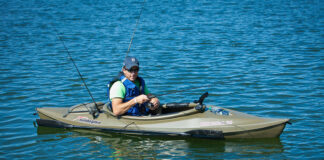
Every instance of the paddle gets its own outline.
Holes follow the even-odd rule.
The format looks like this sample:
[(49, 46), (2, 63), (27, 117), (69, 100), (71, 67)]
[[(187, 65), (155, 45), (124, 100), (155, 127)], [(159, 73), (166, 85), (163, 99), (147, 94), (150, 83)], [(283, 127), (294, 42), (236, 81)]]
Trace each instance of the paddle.
[[(204, 99), (208, 96), (208, 92), (205, 92), (205, 93), (201, 95), (199, 99), (194, 101), (194, 103), (198, 103), (197, 104), (195, 107), (195, 109), (201, 112), (205, 111), (205, 105), (203, 105), (203, 103)], [(163, 108), (167, 108), (174, 109), (179, 108), (186, 108), (190, 106), (190, 103), (167, 103), (162, 106)], [(150, 108), (154, 106), (153, 105), (152, 103), (148, 103), (147, 106), (148, 107)], [(148, 96), (150, 99), (155, 97), (154, 95), (150, 95)]]

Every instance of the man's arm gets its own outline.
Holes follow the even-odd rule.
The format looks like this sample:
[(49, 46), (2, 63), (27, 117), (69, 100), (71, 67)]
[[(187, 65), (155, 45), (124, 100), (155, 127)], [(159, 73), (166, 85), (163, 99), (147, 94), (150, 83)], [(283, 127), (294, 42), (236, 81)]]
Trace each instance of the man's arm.
[(145, 95), (140, 95), (127, 102), (123, 102), (123, 99), (121, 98), (113, 98), (112, 100), (112, 104), (113, 112), (116, 116), (125, 114), (130, 108), (138, 103), (141, 104), (147, 102), (149, 100), (147, 96)]

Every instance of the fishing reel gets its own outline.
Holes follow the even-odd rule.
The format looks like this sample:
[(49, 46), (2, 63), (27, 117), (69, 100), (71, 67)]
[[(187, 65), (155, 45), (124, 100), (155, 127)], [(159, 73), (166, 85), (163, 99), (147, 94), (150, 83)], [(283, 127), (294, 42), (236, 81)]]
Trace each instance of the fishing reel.
[(201, 112), (204, 112), (206, 107), (207, 106), (203, 104), (204, 99), (208, 96), (208, 92), (205, 92), (204, 94), (200, 96), (199, 100), (195, 100), (194, 103), (197, 103), (197, 107), (196, 105), (195, 109)]
[[(158, 109), (152, 110), (151, 110), (154, 106), (152, 103), (148, 102), (147, 102), (145, 106), (146, 108), (150, 109), (149, 113), (150, 111), (150, 114), (154, 115), (158, 115), (162, 114), (162, 109), (161, 105), (156, 108)], [(151, 94), (149, 95), (147, 95), (150, 100), (153, 98), (156, 98), (156, 96)]]
[[(146, 106), (146, 107), (150, 109), (154, 107), (154, 105), (152, 103), (148, 102)], [(152, 98), (156, 98), (156, 96), (155, 96), (151, 94), (147, 96), (151, 101)]]

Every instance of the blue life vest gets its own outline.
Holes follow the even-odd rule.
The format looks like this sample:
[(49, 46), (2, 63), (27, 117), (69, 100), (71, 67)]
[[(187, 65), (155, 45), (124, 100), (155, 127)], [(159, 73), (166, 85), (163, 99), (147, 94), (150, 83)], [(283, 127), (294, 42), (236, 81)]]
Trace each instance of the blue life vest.
[[(138, 77), (138, 79), (140, 83), (140, 87), (137, 87), (133, 82), (129, 80), (122, 74), (118, 79), (115, 79), (108, 84), (108, 88), (107, 92), (109, 102), (110, 100), (110, 94), (109, 96), (110, 89), (114, 82), (118, 81), (119, 80), (122, 82), (126, 89), (126, 92), (123, 102), (126, 102), (131, 100), (137, 96), (144, 94), (145, 82), (141, 77)], [(128, 115), (136, 116), (147, 115), (149, 111), (150, 110), (145, 107), (145, 103), (143, 104), (137, 104), (131, 107), (125, 114)], [(111, 106), (111, 103), (110, 104)]]

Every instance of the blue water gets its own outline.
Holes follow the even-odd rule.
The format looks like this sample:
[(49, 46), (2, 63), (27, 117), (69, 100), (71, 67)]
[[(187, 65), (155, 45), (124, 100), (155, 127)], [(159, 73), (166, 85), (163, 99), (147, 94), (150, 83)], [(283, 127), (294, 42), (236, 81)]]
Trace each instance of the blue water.
[(140, 20), (129, 54), (138, 57), (141, 66), (140, 75), (145, 78), (151, 93), (163, 94), (178, 90), (213, 84), (214, 86), (159, 97), (162, 102), (189, 102), (195, 100), (207, 90), (210, 94), (204, 103), (216, 105), (263, 117), (290, 118), (293, 124), (286, 127), (280, 138), (248, 140), (210, 140), (178, 137), (174, 138), (164, 137), (135, 136), (106, 133), (36, 127), (33, 123), (38, 116), (33, 115), (35, 107), (66, 107), (91, 100), (61, 42), (57, 39), (55, 29), (61, 35), (68, 49), (76, 63), (96, 101), (106, 101), (106, 84), (120, 69), (142, 6), (142, 1), (135, 0), (127, 1), (78, 1), (74, 0), (44, 1), (36, 1), (2, 0), (0, 4), (0, 101), (0, 159), (161, 159), (319, 159), (324, 159), (323, 110), (324, 94), (324, 15), (323, 11), (324, 1), (319, 0), (283, 1), (277, 0), (243, 1), (239, 0), (227, 1), (147, 1)]

